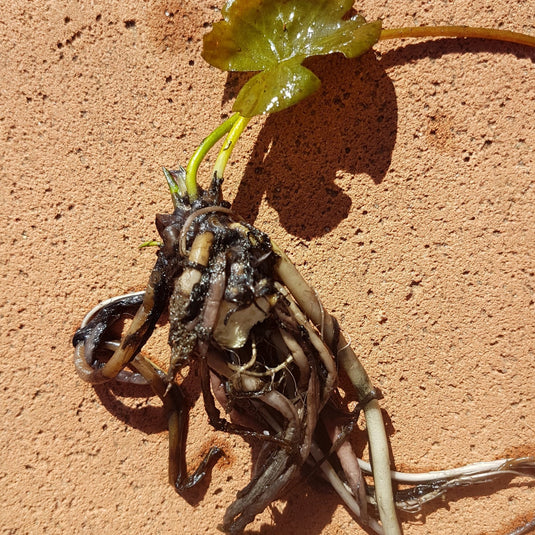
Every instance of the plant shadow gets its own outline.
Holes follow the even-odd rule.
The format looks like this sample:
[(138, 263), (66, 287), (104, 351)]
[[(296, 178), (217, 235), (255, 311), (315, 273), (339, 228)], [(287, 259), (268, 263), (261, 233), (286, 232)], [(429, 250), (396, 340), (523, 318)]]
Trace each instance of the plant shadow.
[(461, 39), (442, 38), (431, 41), (426, 41), (406, 44), (383, 53), (380, 59), (381, 66), (385, 70), (397, 65), (402, 65), (416, 61), (424, 58), (437, 59), (450, 54), (455, 54), (478, 53), (487, 52), (497, 54), (506, 54), (514, 56), (519, 59), (523, 58), (527, 58), (535, 63), (535, 49), (512, 43), (495, 41), (483, 39)]
[[(351, 61), (340, 55), (332, 55), (328, 59), (320, 57), (307, 59), (306, 64), (322, 79), (322, 85), (318, 92), (291, 108), (268, 116), (255, 144), (254, 151), (247, 165), (233, 204), (234, 209), (252, 223), (256, 219), (264, 194), (268, 203), (278, 212), (281, 225), (291, 234), (306, 239), (323, 235), (336, 226), (348, 215), (352, 199), (335, 183), (340, 169), (353, 174), (366, 173), (376, 184), (382, 181), (390, 165), (397, 129), (397, 109), (393, 85), (372, 52), (360, 58)], [(230, 73), (224, 99), (234, 96), (238, 82), (244, 78)]]
[[(535, 61), (535, 51), (516, 44), (474, 39), (439, 39), (432, 41), (414, 43), (395, 48), (383, 54), (370, 52), (359, 58), (349, 60), (338, 54), (325, 57), (311, 57), (304, 63), (320, 77), (322, 85), (319, 91), (290, 109), (267, 116), (246, 168), (233, 204), (234, 209), (250, 222), (255, 222), (263, 197), (278, 212), (281, 225), (292, 235), (308, 240), (324, 235), (339, 224), (348, 214), (351, 207), (351, 198), (336, 183), (337, 173), (366, 174), (378, 185), (384, 179), (389, 168), (396, 139), (398, 117), (395, 89), (386, 71), (391, 67), (427, 58), (435, 59), (450, 54), (487, 52), (507, 54)], [(249, 74), (229, 73), (223, 97), (224, 101), (234, 98)]]

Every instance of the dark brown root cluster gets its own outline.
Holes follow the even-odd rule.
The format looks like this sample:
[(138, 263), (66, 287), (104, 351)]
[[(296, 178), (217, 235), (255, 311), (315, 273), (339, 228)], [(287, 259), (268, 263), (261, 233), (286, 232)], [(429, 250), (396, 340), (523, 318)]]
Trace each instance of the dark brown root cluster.
[[(219, 197), (219, 185), (215, 182), (210, 191), (203, 193), (197, 202), (178, 206), (172, 215), (157, 215), (156, 224), (163, 241), (146, 292), (114, 301), (101, 308), (75, 336), (74, 343), (77, 348), (75, 362), (80, 375), (91, 382), (101, 382), (121, 372), (127, 364), (142, 374), (164, 400), (175, 397), (177, 401), (167, 404), (173, 413), (180, 414), (182, 400), (174, 376), (184, 366), (194, 361), (198, 363), (205, 406), (211, 424), (217, 429), (260, 438), (264, 444), (261, 465), (254, 470), (255, 476), (226, 512), (222, 528), (229, 533), (240, 533), (253, 518), (281, 494), (311, 456), (311, 448), (323, 409), (329, 404), (340, 422), (352, 422), (353, 415), (345, 415), (335, 403), (333, 394), (337, 380), (336, 349), (338, 342), (337, 331), (328, 345), (316, 328), (303, 313), (284, 284), (276, 274), (276, 266), (282, 259), (275, 251), (268, 236), (235, 215)], [(139, 355), (140, 349), (151, 334), (160, 315), (167, 308), (169, 315), (169, 341), (171, 356), (168, 370), (164, 373)], [(95, 350), (102, 345), (108, 328), (132, 306), (140, 306), (130, 328), (108, 363), (94, 361)], [(178, 491), (199, 481), (206, 467), (189, 479), (179, 466), (184, 462), (171, 459), (170, 476)], [(221, 416), (216, 404), (216, 399), (226, 412), (235, 414), (239, 423), (228, 421)], [(179, 436), (171, 439), (180, 444), (183, 439)], [(129, 375), (130, 380), (137, 380), (138, 375)], [(218, 452), (212, 450), (209, 457), (215, 457)]]
[[(324, 311), (316, 295), (267, 235), (240, 219), (220, 197), (220, 184), (215, 179), (211, 188), (190, 204), (189, 199), (177, 199), (175, 213), (157, 216), (156, 222), (162, 241), (146, 291), (110, 299), (91, 311), (74, 337), (76, 370), (83, 379), (94, 384), (116, 379), (133, 382), (147, 382), (162, 400), (169, 415), (169, 480), (179, 493), (199, 482), (222, 452), (213, 447), (196, 471), (188, 476), (185, 463), (186, 413), (185, 401), (174, 376), (186, 365), (194, 363), (198, 367), (204, 402), (209, 421), (216, 429), (259, 439), (263, 446), (251, 481), (237, 496), (224, 515), (222, 530), (236, 535), (274, 500), (282, 496), (305, 464), (319, 471), (332, 484), (353, 514), (373, 531), (393, 535), (400, 533), (394, 509), (388, 449), (376, 393), (358, 359), (340, 333), (336, 321)], [(347, 412), (336, 389), (339, 367), (343, 368), (355, 387), (358, 406), (365, 414), (373, 466), (374, 488), (367, 487), (360, 468), (372, 473), (355, 454), (348, 439), (359, 412)], [(412, 490), (399, 495), (397, 506), (414, 510), (424, 502), (467, 480), (462, 474), (444, 471), (432, 479), (411, 480)], [(165, 372), (139, 353), (164, 311), (169, 313), (170, 365)], [(110, 327), (134, 310), (135, 314), (121, 341), (109, 340)], [(497, 466), (492, 470), (524, 474), (534, 469), (532, 459)], [(382, 524), (367, 514), (370, 503), (377, 507)], [(113, 353), (105, 362), (96, 358), (103, 348)], [(215, 400), (233, 418), (229, 421), (221, 415)]]

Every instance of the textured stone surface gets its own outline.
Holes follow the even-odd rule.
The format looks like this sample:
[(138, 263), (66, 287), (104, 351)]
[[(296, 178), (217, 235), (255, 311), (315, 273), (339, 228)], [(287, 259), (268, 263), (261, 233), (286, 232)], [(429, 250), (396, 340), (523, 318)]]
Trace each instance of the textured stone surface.
[[(361, 60), (326, 59), (309, 62), (325, 83), (319, 93), (294, 109), (252, 123), (230, 164), (224, 191), (240, 213), (278, 240), (340, 321), (383, 395), (396, 467), (411, 470), (435, 469), (520, 453), (535, 453), (535, 307), (534, 302), (535, 186), (535, 52), (512, 45), (477, 40), (428, 42), (384, 42)], [(250, 447), (239, 438), (210, 431), (200, 402), (192, 409), (188, 459), (194, 464), (213, 442), (223, 446), (229, 457), (215, 468), (209, 488), (190, 505), (167, 485), (167, 437), (164, 418), (154, 398), (132, 398), (130, 389), (86, 386), (73, 372), (70, 338), (86, 311), (104, 298), (143, 288), (154, 260), (154, 250), (138, 250), (137, 244), (155, 237), (154, 214), (171, 209), (160, 166), (184, 164), (200, 140), (228, 114), (241, 79), (211, 69), (200, 57), (202, 36), (220, 15), (212, 2), (187, 0), (82, 2), (37, 0), (4, 2), (0, 19), (0, 235), (3, 298), (0, 302), (1, 403), (0, 476), (3, 498), (0, 521), (4, 533), (215, 533), (225, 508), (250, 476)], [(499, 484), (455, 492), (411, 519), (404, 515), (406, 535), (505, 533), (535, 510), (535, 488), (519, 480), (503, 490)], [(369, 18), (383, 17), (385, 27), (419, 24), (464, 24), (499, 27), (535, 34), (534, 0), (453, 0), (446, 2), (367, 0), (358, 7)], [(341, 534), (362, 532), (326, 485), (313, 479), (294, 488), (291, 495), (257, 518), (249, 533)], [(167, 358), (164, 330), (150, 346), (151, 354)], [(186, 379), (188, 398), (194, 402), (199, 392), (195, 377)]]

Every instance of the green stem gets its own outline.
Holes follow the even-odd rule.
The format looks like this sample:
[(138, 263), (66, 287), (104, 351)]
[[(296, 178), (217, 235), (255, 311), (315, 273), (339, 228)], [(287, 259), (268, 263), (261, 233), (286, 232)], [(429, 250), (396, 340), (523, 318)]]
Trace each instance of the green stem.
[(227, 119), (203, 140), (189, 161), (186, 170), (186, 188), (191, 202), (198, 197), (197, 172), (200, 164), (210, 149), (226, 134), (230, 131), (236, 122), (241, 116), (237, 113), (236, 113)]
[(223, 178), (224, 170), (228, 162), (230, 156), (238, 140), (250, 119), (249, 117), (245, 117), (237, 113), (238, 117), (229, 132), (216, 160), (213, 175), (219, 179)]
[(462, 26), (423, 26), (421, 27), (409, 27), (386, 29), (382, 30), (379, 40), (383, 40), (399, 38), (415, 38), (438, 37), (465, 38), (474, 38), (489, 39), (510, 42), (528, 46), (535, 47), (535, 36), (532, 36), (512, 31)]

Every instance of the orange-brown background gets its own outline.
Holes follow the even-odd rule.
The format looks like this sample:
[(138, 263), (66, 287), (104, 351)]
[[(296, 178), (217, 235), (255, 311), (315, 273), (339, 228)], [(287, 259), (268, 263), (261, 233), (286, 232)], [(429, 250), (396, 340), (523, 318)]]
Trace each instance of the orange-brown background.
[[(411, 470), (433, 469), (535, 451), (535, 304), (535, 160), (535, 51), (486, 41), (437, 41), (431, 42), (386, 42), (360, 60), (314, 59), (309, 64), (325, 81), (319, 93), (294, 109), (252, 122), (230, 164), (224, 192), (241, 214), (272, 235), (284, 247), (342, 325), (384, 397), (396, 467)], [(167, 485), (165, 420), (154, 398), (131, 399), (129, 389), (94, 388), (79, 381), (72, 366), (70, 338), (86, 311), (104, 298), (143, 288), (154, 260), (154, 249), (138, 250), (137, 244), (155, 237), (154, 214), (171, 208), (160, 167), (183, 165), (201, 139), (227, 114), (242, 78), (218, 72), (200, 59), (202, 36), (219, 17), (214, 1), (65, 1), (3, 2), (0, 20), (0, 227), (2, 297), (0, 304), (1, 486), (0, 527), (4, 533), (214, 533), (225, 509), (250, 476), (250, 447), (240, 439), (211, 432), (199, 402), (191, 413), (189, 460), (194, 463), (212, 442), (223, 445), (229, 457), (214, 468), (211, 484), (195, 506), (184, 501)], [(498, 484), (453, 493), (438, 507), (426, 507), (414, 520), (404, 516), (406, 535), (503, 533), (535, 510), (535, 488), (519, 480), (503, 491)], [(534, 0), (364, 1), (357, 7), (370, 19), (383, 17), (385, 27), (419, 24), (466, 24), (506, 28), (535, 34)], [(249, 533), (337, 534), (362, 532), (326, 485), (312, 478), (258, 518)], [(166, 359), (164, 331), (150, 349)], [(194, 378), (186, 384), (190, 401), (199, 394)]]

